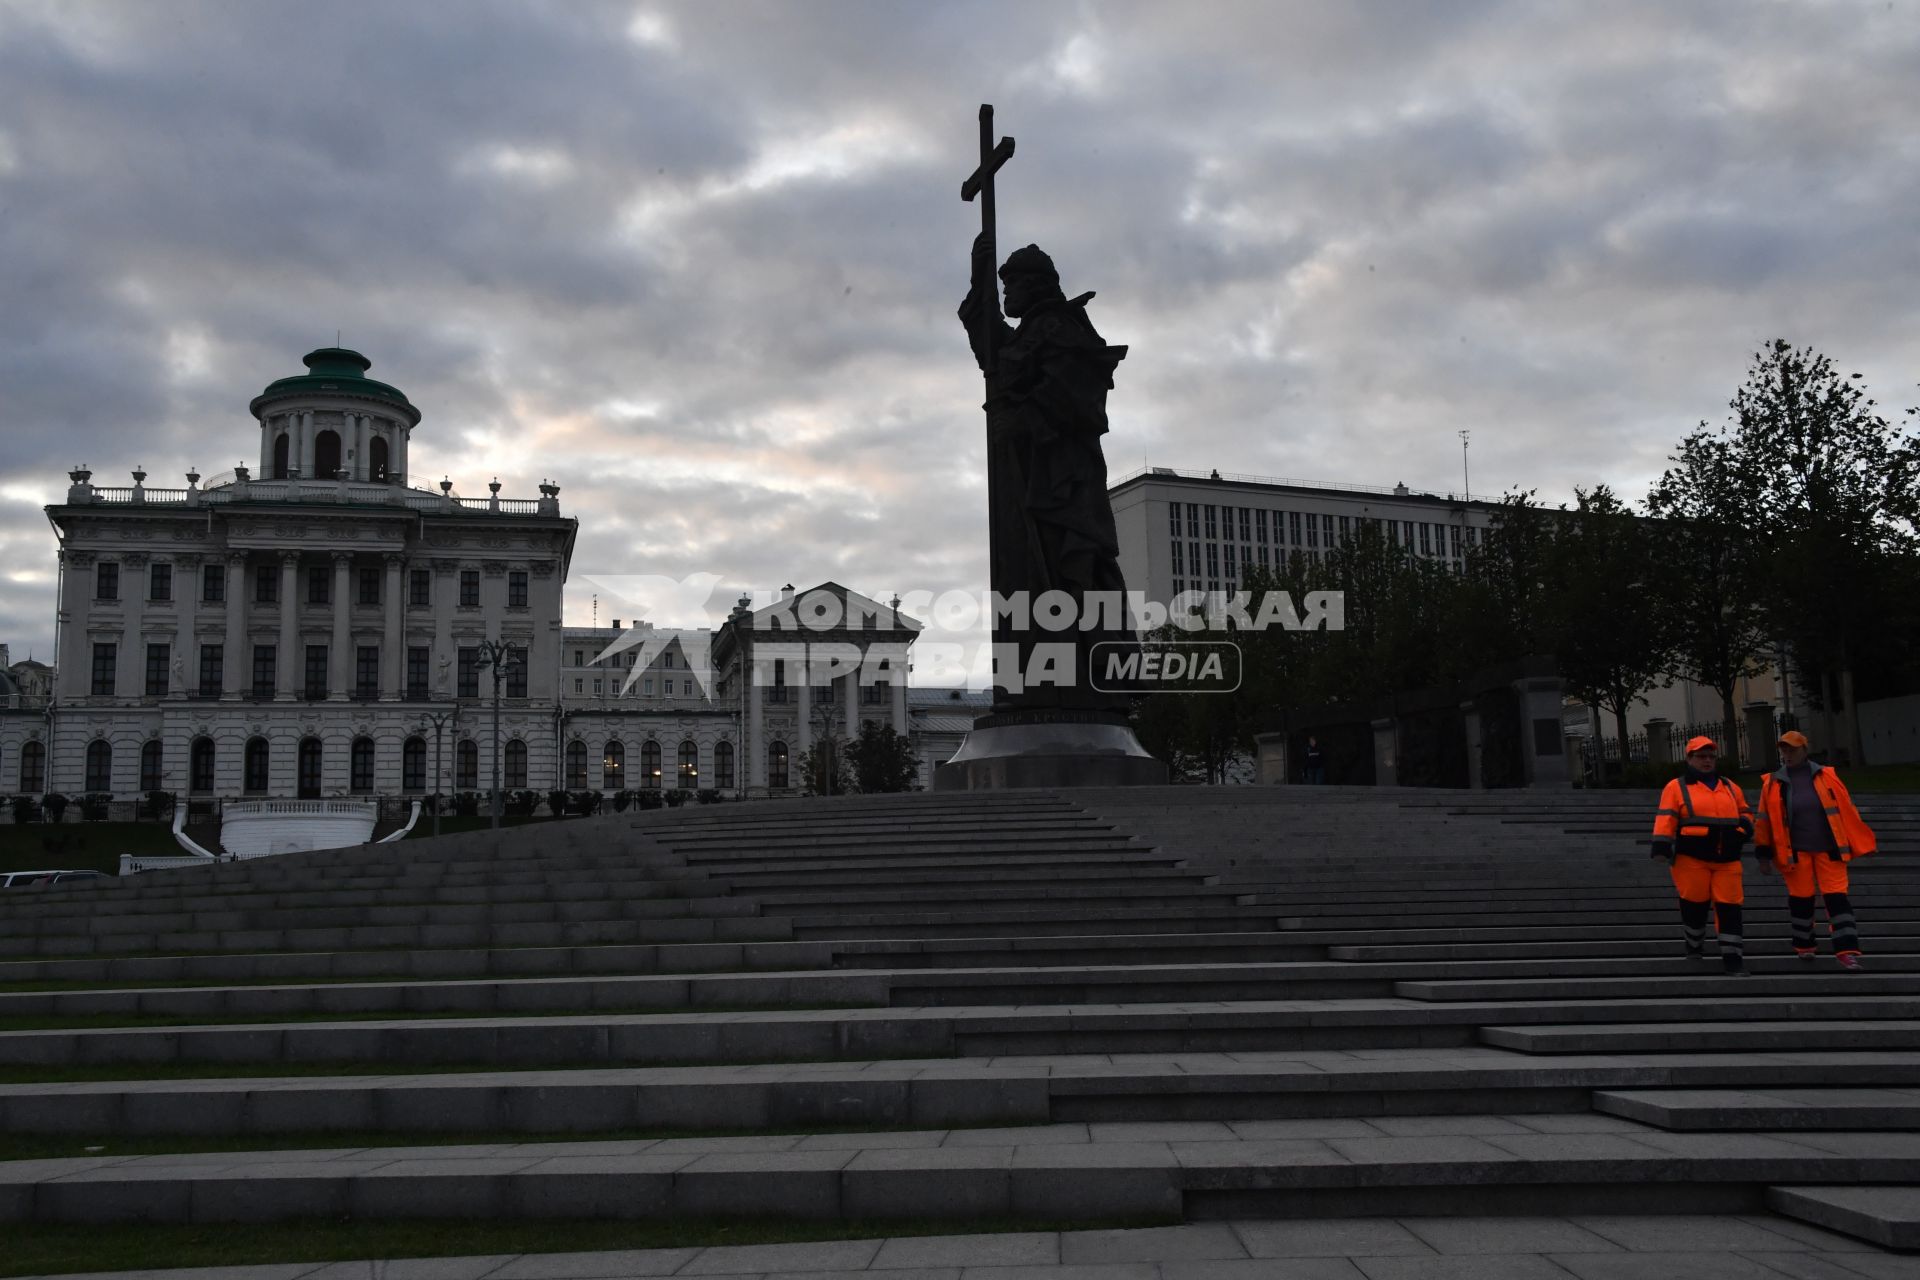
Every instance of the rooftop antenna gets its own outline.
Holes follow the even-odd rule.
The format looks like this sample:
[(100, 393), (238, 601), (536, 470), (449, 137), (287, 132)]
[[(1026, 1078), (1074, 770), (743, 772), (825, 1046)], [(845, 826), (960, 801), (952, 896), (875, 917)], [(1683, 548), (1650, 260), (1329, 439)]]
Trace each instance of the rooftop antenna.
[(600, 597), (596, 594), (593, 598), (593, 625), (597, 628), (600, 624)]
[(1470, 436), (1470, 430), (1462, 429), (1457, 432), (1462, 445), (1463, 469), (1463, 488), (1464, 500), (1470, 501), (1470, 481), (1468, 463), (1468, 452)]

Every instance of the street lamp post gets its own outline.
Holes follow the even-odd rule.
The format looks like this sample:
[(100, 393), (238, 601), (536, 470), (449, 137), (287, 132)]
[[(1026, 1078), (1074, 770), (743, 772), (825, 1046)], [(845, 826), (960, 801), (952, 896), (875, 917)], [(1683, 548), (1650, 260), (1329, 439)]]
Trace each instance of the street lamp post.
[(491, 806), (491, 827), (496, 830), (501, 826), (502, 810), (501, 745), (501, 728), (500, 724), (503, 680), (523, 663), (523, 656), (520, 647), (511, 642), (487, 640), (478, 645), (477, 664), (491, 669), (493, 681), (493, 729), (492, 736), (493, 782)]
[(440, 821), (442, 800), (440, 787), (445, 776), (443, 762), (443, 732), (449, 723), (457, 722), (458, 710), (457, 705), (452, 711), (436, 713), (424, 713), (422, 731), (430, 724), (434, 732), (435, 740), (434, 769), (434, 783), (432, 801), (433, 836), (437, 837), (440, 833)]

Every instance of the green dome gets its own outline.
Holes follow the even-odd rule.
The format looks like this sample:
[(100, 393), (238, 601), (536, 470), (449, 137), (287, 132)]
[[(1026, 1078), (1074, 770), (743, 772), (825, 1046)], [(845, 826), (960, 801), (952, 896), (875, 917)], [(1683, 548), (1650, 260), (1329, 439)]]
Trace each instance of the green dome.
[(420, 415), (401, 391), (391, 385), (364, 377), (372, 362), (359, 352), (339, 347), (313, 350), (302, 359), (309, 373), (275, 380), (249, 404), (250, 411), (258, 418), (267, 406), (284, 399), (311, 397), (328, 393), (372, 398), (392, 404), (412, 424), (418, 424)]

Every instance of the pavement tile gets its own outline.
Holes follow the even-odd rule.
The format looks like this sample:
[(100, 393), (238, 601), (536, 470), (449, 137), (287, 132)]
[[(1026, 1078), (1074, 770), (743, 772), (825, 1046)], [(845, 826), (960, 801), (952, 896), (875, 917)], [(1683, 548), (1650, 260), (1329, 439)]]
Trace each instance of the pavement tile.
[[(1797, 1280), (1860, 1280), (1860, 1272), (1852, 1268), (1853, 1255), (1848, 1255), (1845, 1261), (1829, 1258), (1814, 1252), (1785, 1253), (1777, 1252), (1743, 1251), (1741, 1255), (1762, 1267)], [(1913, 1276), (1920, 1276), (1920, 1258), (1907, 1258)]]
[(1060, 1260), (1060, 1234), (1047, 1232), (986, 1234), (892, 1238), (885, 1241), (870, 1264), (872, 1270), (957, 1266), (1050, 1265)]
[(1880, 1252), (1879, 1246), (1781, 1215), (1764, 1215), (1744, 1216), (1736, 1215), (1734, 1220), (1760, 1226), (1770, 1231), (1803, 1242), (1808, 1248), (1828, 1252), (1849, 1252), (1872, 1253)]
[(1442, 1115), (1438, 1116), (1380, 1116), (1370, 1118), (1369, 1123), (1386, 1135), (1402, 1137), (1468, 1135), (1473, 1136), (1524, 1134), (1531, 1132), (1505, 1117), (1477, 1115)]
[(488, 1274), (485, 1280), (624, 1280), (628, 1278), (672, 1275), (700, 1252), (697, 1248), (644, 1250), (561, 1253), (523, 1256)]
[(948, 1130), (888, 1133), (832, 1133), (811, 1135), (800, 1140), (793, 1150), (798, 1151), (821, 1150), (931, 1148), (942, 1146), (948, 1135)]
[(480, 1280), (493, 1274), (503, 1265), (513, 1260), (516, 1255), (499, 1255), (450, 1258), (430, 1258), (342, 1262), (331, 1264), (311, 1273), (302, 1280)]
[(1231, 1121), (1229, 1126), (1239, 1138), (1258, 1140), (1308, 1140), (1332, 1138), (1359, 1138), (1385, 1136), (1367, 1120), (1355, 1118), (1330, 1117), (1241, 1121)]
[(1160, 1280), (1160, 1270), (1152, 1263), (1032, 1266), (990, 1266), (968, 1267), (962, 1270), (962, 1280)]
[(1417, 1257), (1371, 1257), (1354, 1259), (1355, 1264), (1369, 1280), (1570, 1280), (1568, 1272), (1545, 1257), (1525, 1253), (1475, 1256)]
[(1691, 1280), (1779, 1280), (1772, 1273), (1746, 1257), (1730, 1252), (1632, 1252), (1611, 1254), (1549, 1254), (1553, 1261), (1582, 1280), (1674, 1280), (1677, 1276)]
[(1610, 1115), (1591, 1113), (1525, 1115), (1511, 1117), (1515, 1123), (1527, 1129), (1546, 1134), (1607, 1133), (1628, 1134), (1649, 1132), (1648, 1126)]
[(1348, 1259), (1341, 1257), (1318, 1257), (1314, 1258), (1170, 1261), (1160, 1264), (1161, 1280), (1365, 1280), (1363, 1273)]
[(1285, 1258), (1337, 1256), (1356, 1258), (1377, 1256), (1432, 1255), (1436, 1251), (1398, 1222), (1387, 1218), (1342, 1219), (1235, 1222), (1233, 1226), (1250, 1256), (1257, 1258)]
[(1244, 1259), (1250, 1256), (1231, 1227), (1223, 1223), (1205, 1223), (1158, 1228), (1063, 1233), (1060, 1239), (1060, 1261), (1071, 1264), (1174, 1261), (1183, 1260)]
[(1565, 1219), (1521, 1217), (1517, 1218), (1410, 1218), (1401, 1220), (1401, 1225), (1441, 1254), (1449, 1255), (1473, 1255), (1563, 1252), (1615, 1252), (1623, 1247)]
[(951, 1130), (942, 1145), (948, 1147), (965, 1147), (1058, 1144), (1084, 1144), (1091, 1141), (1086, 1124), (1065, 1124), (1027, 1127), (1011, 1127)]
[(1889, 1253), (1862, 1254), (1852, 1253), (1843, 1255), (1836, 1260), (1871, 1280), (1920, 1280), (1920, 1257), (1896, 1255)]
[(672, 1275), (720, 1275), (763, 1274), (770, 1272), (865, 1271), (883, 1243), (879, 1240), (864, 1240), (745, 1246), (721, 1246), (704, 1249)]
[(1105, 1142), (1232, 1141), (1239, 1136), (1227, 1123), (1215, 1121), (1172, 1121), (1168, 1122), (1132, 1122), (1094, 1123), (1089, 1126), (1092, 1142)]
[(1699, 1215), (1636, 1215), (1632, 1216), (1576, 1217), (1569, 1219), (1578, 1226), (1632, 1251), (1686, 1253), (1707, 1250), (1751, 1250), (1763, 1252), (1801, 1251), (1813, 1246), (1751, 1218)]

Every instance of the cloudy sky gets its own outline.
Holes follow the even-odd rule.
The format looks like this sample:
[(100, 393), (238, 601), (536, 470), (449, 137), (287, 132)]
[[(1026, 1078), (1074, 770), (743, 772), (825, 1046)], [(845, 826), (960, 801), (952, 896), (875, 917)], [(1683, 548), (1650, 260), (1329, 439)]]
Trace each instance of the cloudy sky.
[(549, 477), (581, 524), (568, 616), (588, 619), (586, 575), (714, 572), (732, 589), (836, 578), (875, 593), (985, 586), (981, 392), (955, 315), (979, 213), (957, 195), (976, 158), (976, 106), (990, 100), (1019, 151), (1000, 181), (1001, 244), (1047, 247), (1109, 341), (1132, 346), (1111, 402), (1110, 468), (1152, 464), (1453, 491), (1461, 475), (1458, 429), (1471, 429), (1474, 491), (1530, 486), (1552, 501), (1600, 480), (1639, 496), (1672, 443), (1700, 418), (1719, 421), (1753, 351), (1774, 335), (1821, 347), (1896, 411), (1918, 400), (1914, 304), (1920, 273), (1920, 4), (1361, 3), (591, 3), (0, 0), (0, 639), (45, 654), (52, 641), (54, 542), (42, 512), (80, 461), (111, 485), (143, 463), (160, 486), (258, 457), (248, 399), (338, 332), (424, 412), (411, 449), (416, 480), (529, 497)]

